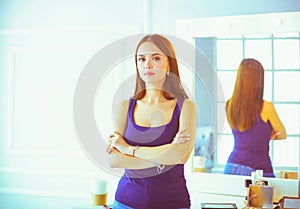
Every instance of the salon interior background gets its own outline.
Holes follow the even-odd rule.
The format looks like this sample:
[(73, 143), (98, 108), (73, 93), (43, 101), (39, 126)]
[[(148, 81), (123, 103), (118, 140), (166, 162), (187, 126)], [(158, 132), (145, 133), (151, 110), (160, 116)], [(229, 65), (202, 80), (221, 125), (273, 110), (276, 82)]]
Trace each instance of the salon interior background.
[[(92, 55), (104, 46), (120, 38), (134, 34), (154, 32), (172, 35), (176, 35), (175, 28), (176, 20), (194, 18), (271, 13), (300, 11), (300, 2), (296, 0), (256, 0), (250, 1), (228, 0), (219, 1), (191, 0), (186, 1), (174, 0), (137, 0), (125, 1), (117, 0), (105, 1), (101, 0), (75, 1), (63, 0), (59, 1), (11, 0), (0, 0), (0, 204), (0, 208), (10, 209), (21, 208), (70, 208), (84, 202), (89, 190), (89, 181), (95, 176), (105, 176), (114, 180), (115, 177), (97, 167), (88, 159), (78, 143), (73, 125), (72, 114), (72, 102), (75, 84), (84, 65)], [(117, 186), (112, 183), (111, 188)]]

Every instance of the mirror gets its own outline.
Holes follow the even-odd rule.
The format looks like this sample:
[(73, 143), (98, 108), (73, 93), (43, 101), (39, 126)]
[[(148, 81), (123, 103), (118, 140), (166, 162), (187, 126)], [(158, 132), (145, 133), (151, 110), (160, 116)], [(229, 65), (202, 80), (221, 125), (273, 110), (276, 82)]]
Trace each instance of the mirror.
[[(287, 131), (287, 140), (270, 142), (270, 155), (276, 177), (279, 177), (280, 170), (291, 171), (296, 171), (299, 164), (300, 114), (300, 68), (299, 63), (300, 39), (299, 12), (291, 12), (289, 13), (265, 14), (198, 19), (177, 21), (177, 35), (190, 42), (200, 49), (195, 58), (195, 69), (200, 78), (195, 77), (195, 87), (194, 91), (199, 113), (198, 129), (193, 162), (193, 171), (216, 173), (223, 173), (224, 166), (233, 147), (233, 136), (226, 120), (225, 113), (225, 103), (231, 96), (235, 82), (236, 70), (243, 57), (253, 57), (261, 62), (265, 70), (265, 80), (264, 99), (273, 102), (276, 110)], [(207, 27), (213, 25), (215, 27)]]

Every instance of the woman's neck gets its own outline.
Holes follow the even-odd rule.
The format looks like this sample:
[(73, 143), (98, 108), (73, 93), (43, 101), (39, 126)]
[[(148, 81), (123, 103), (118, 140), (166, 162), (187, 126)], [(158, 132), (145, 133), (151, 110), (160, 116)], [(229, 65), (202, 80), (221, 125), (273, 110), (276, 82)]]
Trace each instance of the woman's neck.
[(162, 103), (167, 101), (167, 100), (163, 95), (163, 93), (161, 89), (148, 89), (147, 88), (146, 93), (142, 100), (147, 103), (150, 104), (157, 104)]

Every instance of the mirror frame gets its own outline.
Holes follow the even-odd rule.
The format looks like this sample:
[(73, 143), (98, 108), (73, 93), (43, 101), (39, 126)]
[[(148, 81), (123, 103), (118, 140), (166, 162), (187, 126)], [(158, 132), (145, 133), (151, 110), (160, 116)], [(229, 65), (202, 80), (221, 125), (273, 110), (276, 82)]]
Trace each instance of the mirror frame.
[[(300, 12), (284, 12), (280, 13), (270, 13), (247, 15), (230, 16), (220, 17), (213, 17), (193, 19), (180, 19), (176, 21), (176, 36), (186, 41), (195, 46), (195, 38), (205, 37), (224, 36), (230, 36), (248, 34), (281, 33), (300, 32)], [(188, 171), (193, 172), (193, 163), (194, 154), (192, 154), (193, 157), (190, 158), (189, 167)], [(300, 162), (300, 152), (298, 156), (299, 164)], [(192, 90), (195, 92), (195, 89)]]

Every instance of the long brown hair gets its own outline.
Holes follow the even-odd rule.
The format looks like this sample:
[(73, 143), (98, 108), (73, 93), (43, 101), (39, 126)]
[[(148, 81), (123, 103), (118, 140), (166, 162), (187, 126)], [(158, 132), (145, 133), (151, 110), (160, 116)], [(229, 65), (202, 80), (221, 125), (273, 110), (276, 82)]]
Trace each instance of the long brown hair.
[(263, 102), (264, 80), (264, 71), (263, 67), (260, 62), (254, 59), (244, 59), (240, 64), (237, 73), (236, 81), (233, 93), (231, 98), (227, 101), (226, 106), (226, 111), (227, 119), (229, 124), (232, 129), (236, 129), (240, 131), (244, 131), (249, 129), (256, 123), (257, 117), (260, 113), (262, 109)]
[(135, 54), (136, 72), (137, 70), (135, 92), (133, 98), (138, 99), (142, 99), (145, 95), (146, 90), (145, 87), (145, 83), (140, 77), (138, 71), (137, 56), (137, 52), (140, 46), (145, 43), (152, 43), (158, 47), (161, 51), (163, 53), (168, 57), (168, 60), (170, 68), (169, 76), (167, 76), (163, 87), (163, 96), (167, 99), (173, 99), (179, 97), (183, 97), (188, 98), (188, 97), (182, 86), (179, 74), (178, 66), (174, 48), (170, 41), (166, 38), (160, 35), (156, 34), (150, 34), (152, 35), (147, 35), (141, 39), (136, 49)]

